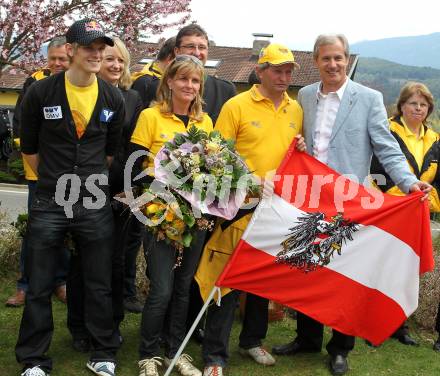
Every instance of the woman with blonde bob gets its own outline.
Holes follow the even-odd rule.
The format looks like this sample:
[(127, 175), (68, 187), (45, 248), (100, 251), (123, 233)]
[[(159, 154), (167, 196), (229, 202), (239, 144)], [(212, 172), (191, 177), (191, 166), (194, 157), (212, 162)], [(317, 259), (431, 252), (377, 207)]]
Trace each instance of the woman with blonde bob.
[[(159, 376), (157, 368), (164, 361), (166, 366), (170, 364), (185, 336), (190, 286), (198, 264), (204, 242), (205, 232), (198, 232), (194, 245), (184, 250), (181, 266), (175, 267), (177, 249), (163, 241), (152, 239), (146, 256), (150, 283), (149, 294), (142, 313), (139, 376)], [(203, 64), (194, 56), (178, 55), (165, 71), (158, 88), (157, 101), (149, 108), (142, 111), (131, 139), (131, 151), (147, 150), (154, 156), (160, 150), (164, 143), (173, 139), (176, 133), (183, 133), (191, 126), (195, 126), (207, 132), (213, 131), (212, 120), (202, 110), (202, 101), (204, 78)], [(202, 376), (201, 372), (191, 364), (192, 359), (188, 354), (182, 354), (176, 364), (176, 369), (184, 376)], [(160, 358), (159, 338), (164, 327), (165, 359)], [(134, 169), (134, 176), (141, 170), (143, 161), (137, 160)], [(145, 183), (154, 179), (150, 174), (149, 178), (137, 180)], [(153, 157), (147, 160), (149, 168), (153, 166)], [(164, 317), (169, 310), (166, 322)]]
[[(427, 86), (417, 82), (408, 82), (401, 90), (394, 115), (389, 119), (391, 132), (398, 142), (411, 170), (419, 180), (430, 184), (434, 187), (430, 192), (428, 198), (431, 213), (440, 212), (440, 202), (439, 198), (440, 184), (438, 173), (438, 162), (440, 155), (439, 135), (428, 127), (428, 119), (434, 108), (434, 98)], [(392, 181), (379, 163), (377, 159), (373, 158), (371, 169), (371, 174), (380, 174), (385, 177), (384, 184), (378, 186), (383, 192), (401, 196), (405, 195)], [(403, 344), (416, 346), (417, 342), (409, 335), (408, 327), (405, 323), (391, 336)]]

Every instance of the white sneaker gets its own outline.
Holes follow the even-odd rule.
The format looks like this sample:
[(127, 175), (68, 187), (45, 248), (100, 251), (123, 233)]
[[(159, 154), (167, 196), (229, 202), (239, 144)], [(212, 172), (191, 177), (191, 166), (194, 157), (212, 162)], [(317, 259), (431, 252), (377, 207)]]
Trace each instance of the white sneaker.
[(108, 361), (96, 362), (88, 361), (86, 365), (87, 368), (92, 371), (95, 375), (104, 376), (115, 376), (115, 368), (116, 366), (114, 362)]
[(162, 358), (158, 357), (154, 357), (152, 358), (144, 359), (138, 362), (139, 367), (140, 369), (139, 376), (159, 376), (158, 372), (157, 367), (162, 365), (161, 360), (162, 362)]
[(21, 372), (21, 376), (47, 376), (51, 375), (47, 372), (46, 372), (38, 366), (35, 366), (31, 368), (27, 368), (22, 374)]
[(275, 360), (272, 355), (268, 352), (263, 348), (263, 347), (260, 346), (249, 349), (244, 349), (240, 348), (239, 350), (240, 354), (251, 357), (256, 363), (264, 365), (273, 365), (275, 364)]
[(214, 366), (209, 366), (204, 368), (203, 376), (223, 376), (223, 369), (222, 367), (217, 365), (212, 365)]
[[(202, 376), (202, 372), (194, 366), (191, 362), (193, 361), (192, 357), (187, 354), (181, 354), (175, 365), (175, 367), (179, 372), (182, 376)], [(168, 368), (172, 361), (172, 359), (166, 358), (165, 357), (164, 362)]]

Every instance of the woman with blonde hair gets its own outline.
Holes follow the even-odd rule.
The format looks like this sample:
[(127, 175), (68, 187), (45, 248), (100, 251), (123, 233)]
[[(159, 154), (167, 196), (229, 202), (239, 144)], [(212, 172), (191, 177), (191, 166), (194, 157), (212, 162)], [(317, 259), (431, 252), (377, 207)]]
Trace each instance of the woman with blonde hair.
[[(408, 82), (401, 90), (394, 115), (389, 120), (391, 133), (397, 140), (411, 170), (419, 180), (430, 184), (434, 187), (429, 193), (429, 208), (432, 213), (440, 212), (440, 202), (439, 198), (440, 186), (438, 163), (440, 152), (439, 135), (428, 127), (428, 118), (434, 110), (434, 98), (427, 86), (417, 82)], [(371, 174), (378, 174), (385, 177), (383, 184), (377, 186), (383, 191), (389, 194), (401, 196), (405, 195), (391, 180), (374, 156), (371, 167)], [(404, 345), (418, 346), (417, 342), (409, 335), (408, 327), (405, 322), (392, 336)]]
[[(190, 286), (198, 264), (204, 241), (205, 233), (200, 231), (194, 244), (189, 248), (185, 248), (181, 265), (175, 268), (177, 250), (163, 240), (151, 239), (151, 243), (146, 257), (150, 282), (150, 290), (142, 313), (140, 355), (140, 376), (159, 376), (157, 367), (162, 364), (159, 349), (159, 338), (164, 327), (165, 357), (165, 366), (170, 364), (185, 336)], [(166, 69), (158, 87), (157, 100), (151, 107), (142, 111), (131, 139), (131, 151), (147, 150), (154, 156), (160, 150), (164, 143), (173, 139), (176, 133), (183, 133), (192, 125), (209, 132), (213, 130), (212, 120), (202, 110), (202, 100), (204, 80), (204, 70), (201, 61), (191, 55), (178, 55)], [(202, 376), (201, 372), (191, 364), (192, 359), (188, 354), (182, 354), (176, 364), (177, 369), (183, 376)], [(142, 169), (143, 160), (138, 160), (134, 169), (134, 176)], [(149, 167), (153, 167), (153, 157), (147, 160)], [(151, 176), (139, 181), (144, 182), (150, 181), (154, 178)], [(164, 320), (168, 309), (167, 321)]]

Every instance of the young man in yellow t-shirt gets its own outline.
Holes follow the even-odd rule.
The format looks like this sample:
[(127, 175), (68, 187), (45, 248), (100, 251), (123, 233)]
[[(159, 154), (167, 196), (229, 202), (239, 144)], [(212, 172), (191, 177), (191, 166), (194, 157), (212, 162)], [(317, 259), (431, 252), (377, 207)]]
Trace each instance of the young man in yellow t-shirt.
[(24, 365), (22, 376), (38, 375), (43, 376), (49, 375), (53, 363), (46, 353), (49, 348), (53, 332), (53, 323), (50, 300), (54, 282), (55, 261), (67, 231), (71, 233), (80, 253), (84, 288), (84, 311), (85, 323), (91, 338), (91, 353), (87, 368), (97, 375), (115, 376), (115, 356), (119, 343), (113, 327), (111, 292), (111, 281), (113, 218), (108, 198), (108, 167), (118, 146), (125, 114), (123, 98), (117, 88), (96, 77), (100, 69), (105, 45), (113, 46), (113, 40), (105, 35), (101, 26), (94, 19), (85, 19), (72, 24), (66, 35), (66, 48), (70, 61), (70, 67), (66, 72), (54, 75), (33, 84), (23, 100), (20, 137), (23, 157), (38, 177), (36, 192), (29, 216), (28, 229), (29, 258), (27, 263), (29, 286), (17, 344), (15, 349), (17, 360)]

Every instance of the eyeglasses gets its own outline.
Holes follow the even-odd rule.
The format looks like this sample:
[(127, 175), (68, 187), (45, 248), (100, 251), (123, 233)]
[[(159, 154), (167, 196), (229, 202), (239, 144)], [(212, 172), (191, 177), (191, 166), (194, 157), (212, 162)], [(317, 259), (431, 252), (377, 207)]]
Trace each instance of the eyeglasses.
[(176, 56), (175, 59), (176, 62), (183, 61), (191, 61), (195, 63), (201, 67), (203, 67), (203, 64), (201, 60), (200, 60), (196, 57), (192, 55), (181, 54)]
[(180, 48), (181, 48), (193, 51), (197, 49), (202, 52), (207, 50), (208, 48), (208, 46), (206, 45), (200, 44), (202, 45), (188, 44), (186, 45), (181, 45)]

